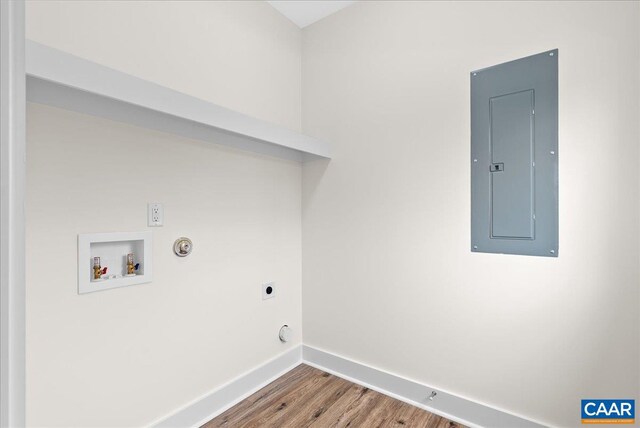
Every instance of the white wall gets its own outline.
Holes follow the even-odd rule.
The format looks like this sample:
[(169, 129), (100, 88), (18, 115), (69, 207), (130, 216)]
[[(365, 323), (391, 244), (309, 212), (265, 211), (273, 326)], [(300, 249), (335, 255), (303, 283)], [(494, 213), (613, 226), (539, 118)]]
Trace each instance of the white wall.
[[(278, 340), (278, 330), (285, 322), (300, 331), (300, 216), (300, 165), (294, 162), (272, 159), (31, 103), (28, 112), (27, 272), (27, 422), (29, 426), (144, 426), (301, 342), (300, 336), (285, 346)], [(154, 281), (148, 284), (83, 295), (77, 295), (77, 237), (78, 233), (146, 230), (146, 202), (164, 202), (165, 227), (153, 229)], [(183, 260), (172, 253), (173, 241), (183, 235), (194, 240), (194, 252)], [(277, 298), (262, 302), (260, 283), (274, 279), (278, 288)]]
[(300, 129), (301, 66), (300, 61), (300, 29), (265, 2), (205, 1), (28, 1), (27, 3), (27, 38), (65, 51), (200, 98), (211, 101), (237, 111), (296, 130)]
[[(361, 2), (303, 30), (303, 131), (333, 142), (333, 161), (308, 164), (303, 168), (303, 342), (551, 425), (579, 426), (579, 399), (591, 397), (639, 397), (639, 184), (640, 2), (470, 2)], [(558, 259), (470, 253), (469, 71), (554, 48), (560, 48), (560, 255)]]
[[(27, 425), (32, 426), (143, 426), (171, 412), (301, 342), (301, 165), (183, 138), (31, 103), (28, 110), (27, 266)], [(266, 4), (201, 2), (37, 2), (27, 6), (27, 34), (35, 40), (291, 128), (300, 127), (300, 31)], [(154, 229), (154, 283), (77, 296), (77, 237), (78, 233), (146, 230), (146, 202), (164, 202), (166, 226)], [(173, 241), (182, 235), (194, 239), (194, 254), (181, 260), (172, 254)], [(279, 327), (286, 322), (298, 332), (296, 339), (284, 346), (277, 338)], [(259, 284), (269, 280), (276, 281), (278, 296), (263, 303)]]

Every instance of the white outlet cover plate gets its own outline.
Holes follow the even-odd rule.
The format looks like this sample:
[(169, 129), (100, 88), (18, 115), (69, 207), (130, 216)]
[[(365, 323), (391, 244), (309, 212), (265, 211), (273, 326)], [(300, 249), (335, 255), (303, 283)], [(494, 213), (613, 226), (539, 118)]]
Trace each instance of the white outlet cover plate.
[[(268, 282), (262, 284), (262, 299), (264, 300), (274, 298), (276, 293), (275, 284), (274, 282)], [(271, 292), (270, 293), (268, 292), (269, 288), (271, 288)]]
[(148, 203), (148, 227), (159, 227), (163, 225), (164, 218), (163, 205), (160, 203)]

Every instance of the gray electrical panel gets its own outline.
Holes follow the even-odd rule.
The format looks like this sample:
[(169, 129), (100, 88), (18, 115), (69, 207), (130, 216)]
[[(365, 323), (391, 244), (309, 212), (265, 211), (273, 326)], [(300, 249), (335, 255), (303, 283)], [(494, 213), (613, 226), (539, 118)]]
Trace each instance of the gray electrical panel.
[(558, 252), (558, 49), (472, 72), (470, 76), (471, 82), (471, 251), (476, 252), (498, 253), (558, 257)]

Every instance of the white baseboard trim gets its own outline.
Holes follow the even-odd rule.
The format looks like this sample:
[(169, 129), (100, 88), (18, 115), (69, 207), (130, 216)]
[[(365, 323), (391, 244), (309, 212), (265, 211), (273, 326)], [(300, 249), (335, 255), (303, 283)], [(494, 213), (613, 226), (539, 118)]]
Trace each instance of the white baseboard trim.
[(150, 424), (150, 426), (158, 428), (173, 428), (198, 427), (202, 425), (270, 383), (297, 366), (302, 363), (302, 346), (300, 345), (270, 360), (264, 364), (236, 378), (224, 385), (186, 405), (173, 413)]
[[(543, 427), (543, 425), (516, 415), (487, 406), (423, 384), (365, 365), (337, 355), (304, 345), (302, 355), (303, 363), (317, 368), (384, 394), (452, 420), (471, 427), (515, 428)], [(427, 398), (434, 390), (437, 394), (432, 402)]]
[[(157, 428), (174, 428), (199, 427), (302, 363), (309, 365), (441, 416), (471, 427), (510, 428), (523, 428), (544, 427), (544, 425), (516, 415), (458, 396), (454, 394), (413, 381), (319, 349), (304, 345), (300, 345), (251, 370), (209, 393), (195, 400), (169, 415), (155, 421), (150, 426)], [(437, 394), (432, 402), (427, 398), (434, 390)]]

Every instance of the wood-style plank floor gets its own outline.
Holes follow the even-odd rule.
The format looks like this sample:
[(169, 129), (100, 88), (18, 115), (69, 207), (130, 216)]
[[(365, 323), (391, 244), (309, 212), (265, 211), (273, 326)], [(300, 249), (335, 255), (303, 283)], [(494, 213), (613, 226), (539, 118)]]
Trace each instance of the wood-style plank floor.
[(205, 424), (204, 428), (226, 427), (287, 428), (318, 427), (349, 427), (353, 428), (386, 427), (457, 428), (461, 425), (400, 401), (306, 365), (300, 365), (246, 399)]

